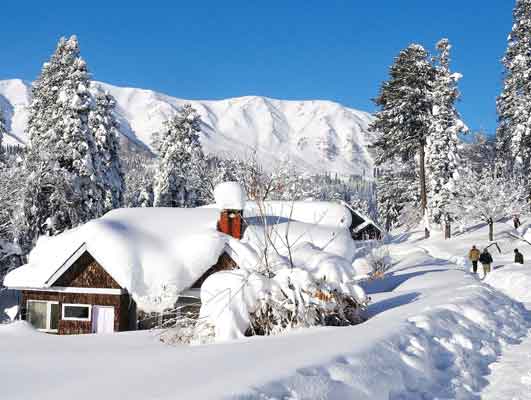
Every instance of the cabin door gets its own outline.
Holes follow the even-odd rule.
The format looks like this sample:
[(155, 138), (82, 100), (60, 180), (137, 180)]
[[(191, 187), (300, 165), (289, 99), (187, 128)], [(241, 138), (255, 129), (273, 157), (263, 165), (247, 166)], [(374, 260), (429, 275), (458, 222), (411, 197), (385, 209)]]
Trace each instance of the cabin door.
[(92, 333), (110, 333), (114, 332), (114, 307), (106, 306), (93, 306), (92, 317)]

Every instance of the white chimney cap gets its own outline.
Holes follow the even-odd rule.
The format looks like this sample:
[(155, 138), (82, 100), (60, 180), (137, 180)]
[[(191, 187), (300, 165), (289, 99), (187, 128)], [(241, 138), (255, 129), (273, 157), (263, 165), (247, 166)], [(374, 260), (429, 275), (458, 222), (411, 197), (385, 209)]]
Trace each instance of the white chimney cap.
[(243, 210), (245, 206), (246, 198), (246, 194), (244, 190), (239, 183), (235, 182), (224, 182), (217, 185), (214, 190), (214, 196), (216, 205), (219, 209), (238, 210)]

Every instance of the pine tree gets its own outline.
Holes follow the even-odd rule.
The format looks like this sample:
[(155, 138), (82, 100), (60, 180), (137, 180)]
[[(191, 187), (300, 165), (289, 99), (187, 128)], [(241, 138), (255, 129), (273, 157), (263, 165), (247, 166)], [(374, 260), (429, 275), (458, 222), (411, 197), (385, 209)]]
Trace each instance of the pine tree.
[(185, 105), (174, 117), (165, 122), (163, 130), (160, 135), (158, 150), (159, 156), (159, 163), (155, 178), (154, 193), (154, 206), (159, 207), (193, 207), (199, 204), (199, 195), (202, 178), (200, 174), (205, 168), (199, 164), (204, 163), (204, 157), (199, 139), (200, 125), (200, 117), (190, 105)]
[(2, 109), (0, 107), (0, 168), (4, 167), (5, 161), (5, 151), (3, 145), (3, 138), (7, 132), (5, 124), (5, 121)]
[[(419, 185), (421, 196), (421, 211), (425, 216), (427, 209), (427, 193), (425, 163), (425, 152), (426, 140), (429, 134), (432, 121), (433, 99), (433, 85), (435, 74), (435, 70), (425, 49), (421, 45), (413, 44), (401, 52), (390, 69), (390, 79), (382, 85), (379, 95), (375, 100), (376, 105), (380, 107), (380, 111), (376, 113), (375, 120), (370, 128), (374, 132), (379, 132), (380, 136), (374, 146), (377, 150), (376, 164), (380, 165), (397, 157), (405, 161), (418, 157), (419, 177)], [(426, 236), (429, 236), (429, 232), (426, 228)]]
[(514, 24), (508, 39), (508, 46), (502, 62), (505, 69), (504, 84), (502, 92), (497, 101), (498, 120), (497, 139), (497, 169), (520, 170), (523, 174), (528, 175), (531, 161), (531, 75), (529, 71), (531, 67), (531, 11), (531, 0), (517, 0), (513, 14)]
[(446, 238), (450, 238), (450, 224), (452, 220), (448, 206), (455, 192), (455, 179), (458, 179), (459, 157), (458, 153), (459, 133), (468, 131), (465, 125), (461, 120), (454, 104), (460, 96), (457, 87), (457, 83), (462, 75), (450, 72), (450, 53), (451, 45), (447, 39), (443, 39), (437, 43), (438, 53), (435, 80), (433, 91), (434, 97), (433, 120), (427, 142), (426, 162), (429, 185), (428, 207), (432, 220), (438, 224), (444, 224)]
[(108, 93), (98, 93), (95, 97), (95, 106), (89, 116), (89, 128), (94, 137), (95, 150), (94, 165), (103, 185), (101, 189), (103, 192), (102, 196), (103, 200), (101, 204), (102, 208), (99, 213), (103, 214), (108, 211), (122, 206), (124, 201), (124, 177), (120, 160), (119, 155), (118, 124), (113, 113), (115, 102), (114, 98)]
[(417, 191), (410, 189), (415, 184), (416, 176), (411, 173), (410, 163), (397, 163), (394, 165), (388, 165), (387, 168), (383, 168), (377, 179), (377, 197), (378, 213), (380, 218), (380, 222), (387, 232), (401, 225), (401, 221), (404, 220), (403, 214), (407, 205), (418, 205)]
[(89, 91), (89, 76), (85, 62), (80, 56), (77, 38), (73, 36), (68, 39), (62, 38), (49, 62), (44, 64), (41, 74), (32, 88), (32, 101), (30, 105), (27, 132), (29, 139), (29, 148), (24, 167), (28, 180), (23, 192), (22, 211), (19, 236), (19, 240), (25, 252), (29, 250), (32, 244), (40, 234), (55, 234), (78, 225), (100, 215), (102, 198), (101, 193), (102, 181), (94, 167), (94, 155), (91, 149), (95, 148), (94, 139), (89, 129), (88, 118), (92, 103)]

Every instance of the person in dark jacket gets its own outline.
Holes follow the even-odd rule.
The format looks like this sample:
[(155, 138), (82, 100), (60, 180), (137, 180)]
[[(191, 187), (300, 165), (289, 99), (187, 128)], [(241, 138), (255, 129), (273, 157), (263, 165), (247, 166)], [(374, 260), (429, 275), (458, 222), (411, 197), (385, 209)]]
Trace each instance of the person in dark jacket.
[(524, 264), (524, 258), (522, 253), (520, 253), (518, 249), (515, 249), (514, 252), (515, 256), (514, 261), (515, 263)]
[(483, 267), (484, 272), (484, 276), (486, 276), (491, 270), (491, 265), (493, 261), (493, 259), (487, 248), (485, 248), (481, 254), (479, 260)]

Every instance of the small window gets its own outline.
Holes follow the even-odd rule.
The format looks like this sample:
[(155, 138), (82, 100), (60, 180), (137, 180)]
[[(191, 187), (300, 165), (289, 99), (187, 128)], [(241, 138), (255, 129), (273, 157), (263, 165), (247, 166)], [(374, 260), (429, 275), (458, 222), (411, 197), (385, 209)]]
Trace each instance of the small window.
[(90, 321), (91, 311), (91, 306), (82, 304), (63, 304), (62, 311), (62, 320), (73, 320)]
[(56, 333), (58, 329), (59, 315), (59, 302), (35, 300), (27, 300), (27, 310), (26, 319), (37, 329), (45, 332)]

